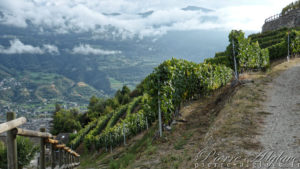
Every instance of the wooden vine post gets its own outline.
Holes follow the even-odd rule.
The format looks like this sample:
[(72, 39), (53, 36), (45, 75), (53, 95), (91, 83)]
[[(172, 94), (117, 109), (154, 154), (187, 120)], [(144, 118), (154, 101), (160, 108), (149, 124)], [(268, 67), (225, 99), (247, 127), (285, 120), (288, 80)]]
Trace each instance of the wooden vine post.
[(233, 54), (234, 64), (235, 73), (235, 77), (238, 82), (239, 78), (237, 67), (237, 63), (236, 61), (235, 50), (234, 39), (232, 39)]
[(287, 49), (288, 48), (287, 60), (289, 63), (290, 57), (290, 31), (288, 31), (288, 45)]
[(146, 127), (148, 131), (149, 126), (148, 125), (148, 119), (146, 115)]
[(124, 142), (124, 146), (126, 146), (126, 142), (125, 129), (125, 123), (123, 123), (123, 136)]
[(110, 135), (110, 151), (112, 154), (112, 145), (111, 132)]
[(158, 114), (159, 118), (158, 116), (159, 120), (159, 134), (161, 138), (162, 136), (162, 120), (161, 113), (161, 109), (160, 104), (161, 106), (160, 101), (160, 93), (158, 88)]

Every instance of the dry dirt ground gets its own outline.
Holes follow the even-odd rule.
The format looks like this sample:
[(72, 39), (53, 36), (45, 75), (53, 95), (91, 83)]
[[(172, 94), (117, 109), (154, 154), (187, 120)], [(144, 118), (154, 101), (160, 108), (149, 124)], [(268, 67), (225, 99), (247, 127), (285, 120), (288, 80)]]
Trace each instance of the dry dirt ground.
[[(265, 125), (263, 126), (262, 133), (257, 138), (263, 147), (261, 157), (258, 157), (258, 160), (263, 162), (261, 168), (267, 168), (269, 163), (270, 167), (268, 168), (300, 168), (300, 146), (299, 142), (300, 138), (300, 64), (295, 64), (297, 65), (283, 72), (270, 83), (268, 84), (266, 89), (267, 95), (267, 100), (263, 104), (263, 108), (262, 110), (268, 114), (264, 121)], [(289, 160), (285, 159), (288, 157), (292, 159)]]

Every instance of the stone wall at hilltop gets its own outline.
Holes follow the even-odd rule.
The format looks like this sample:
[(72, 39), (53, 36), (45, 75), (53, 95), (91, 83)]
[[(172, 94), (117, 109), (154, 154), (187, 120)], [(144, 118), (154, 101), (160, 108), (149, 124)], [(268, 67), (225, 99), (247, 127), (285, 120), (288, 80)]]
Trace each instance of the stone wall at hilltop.
[(262, 32), (277, 30), (281, 28), (285, 27), (289, 28), (300, 27), (300, 9), (295, 9), (290, 11), (286, 14), (282, 15), (278, 18), (274, 20), (265, 22), (265, 23), (262, 28)]

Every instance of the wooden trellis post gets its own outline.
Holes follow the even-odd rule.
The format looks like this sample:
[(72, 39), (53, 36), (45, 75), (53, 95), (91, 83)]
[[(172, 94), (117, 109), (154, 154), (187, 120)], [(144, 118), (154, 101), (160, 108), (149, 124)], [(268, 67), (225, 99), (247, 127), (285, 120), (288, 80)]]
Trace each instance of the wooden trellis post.
[(148, 126), (148, 120), (146, 115), (146, 125), (147, 131), (149, 127)]
[(110, 151), (112, 154), (112, 146), (111, 133), (110, 134)]
[(158, 114), (159, 118), (158, 116), (159, 120), (159, 134), (161, 138), (162, 136), (162, 120), (161, 113), (161, 109), (160, 104), (161, 106), (160, 97), (160, 93), (158, 89)]
[(124, 146), (126, 146), (126, 142), (125, 129), (125, 123), (123, 123), (123, 136), (124, 142)]

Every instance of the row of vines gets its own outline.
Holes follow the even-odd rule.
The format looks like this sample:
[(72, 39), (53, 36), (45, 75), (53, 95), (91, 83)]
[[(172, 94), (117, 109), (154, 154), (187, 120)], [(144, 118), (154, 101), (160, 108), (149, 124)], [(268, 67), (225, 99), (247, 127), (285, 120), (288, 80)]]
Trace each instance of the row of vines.
[(233, 71), (225, 66), (220, 65), (198, 64), (184, 60), (172, 59), (164, 62), (155, 69), (144, 81), (144, 87), (146, 92), (143, 97), (141, 103), (141, 108), (137, 113), (127, 114), (126, 118), (122, 120), (112, 127), (106, 129), (99, 135), (94, 138), (94, 145), (97, 149), (112, 146), (116, 146), (120, 144), (124, 141), (124, 135), (129, 138), (137, 134), (145, 129), (156, 119), (158, 106), (158, 98), (161, 102), (161, 109), (163, 113), (163, 120), (165, 124), (169, 123), (174, 115), (175, 109), (182, 102), (196, 95), (204, 95), (227, 84), (231, 79)]
[(283, 14), (287, 14), (290, 10), (292, 10), (300, 8), (300, 1), (298, 0), (296, 1), (291, 3), (285, 7), (283, 8), (281, 13)]
[[(165, 124), (168, 124), (174, 116), (175, 108), (179, 106), (184, 101), (196, 96), (203, 96), (216, 89), (227, 84), (232, 79), (232, 70), (224, 65), (198, 64), (184, 60), (172, 59), (164, 62), (155, 69), (143, 82), (143, 87), (145, 91), (143, 95), (135, 98), (129, 103), (119, 108), (114, 113), (105, 115), (99, 118), (96, 127), (88, 132), (79, 131), (83, 133), (87, 135), (83, 138), (86, 147), (89, 148), (95, 147), (96, 149), (103, 148), (110, 146), (116, 146), (120, 144), (124, 141), (124, 135), (127, 139), (134, 136), (148, 127), (156, 120), (158, 107), (158, 98), (161, 102), (161, 109), (163, 113), (163, 120)], [(81, 136), (82, 134), (77, 136), (82, 140)], [(77, 142), (73, 140), (71, 143)]]
[(135, 98), (131, 101), (131, 102), (125, 105), (121, 106), (114, 111), (105, 115), (103, 115), (99, 118), (98, 119), (91, 122), (78, 132), (70, 142), (70, 146), (75, 149), (78, 147), (81, 142), (84, 142), (85, 146), (89, 148), (94, 144), (95, 137), (98, 137), (103, 130), (108, 129), (112, 127), (117, 123), (121, 116), (122, 116), (126, 113), (127, 115), (125, 116), (129, 116), (137, 106), (141, 103), (142, 98), (143, 97), (139, 96)]
[[(220, 52), (215, 54), (217, 55), (213, 58), (205, 59), (204, 63), (220, 65), (224, 65), (233, 69), (234, 69), (233, 56), (237, 57), (236, 58), (238, 71), (241, 72), (248, 70), (263, 70), (268, 68), (269, 66), (269, 50), (267, 49), (261, 49), (261, 48), (258, 41), (252, 41), (251, 38), (245, 38), (244, 32), (240, 31), (233, 30), (230, 34), (229, 36), (229, 40), (230, 44), (227, 47), (226, 52)], [(259, 39), (257, 35), (256, 35), (252, 37)], [(224, 56), (220, 56), (220, 54), (224, 54)]]
[(270, 60), (278, 59), (287, 57), (288, 53), (288, 45), (289, 47), (290, 55), (295, 55), (300, 53), (300, 43), (299, 41), (300, 37), (300, 33), (299, 28), (287, 29), (289, 28), (284, 28), (275, 31), (271, 31), (263, 33), (254, 34), (249, 36), (252, 42), (257, 41), (258, 41), (260, 46), (265, 49), (269, 49), (269, 56)]

